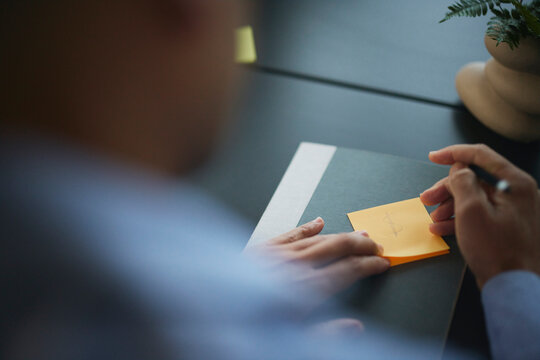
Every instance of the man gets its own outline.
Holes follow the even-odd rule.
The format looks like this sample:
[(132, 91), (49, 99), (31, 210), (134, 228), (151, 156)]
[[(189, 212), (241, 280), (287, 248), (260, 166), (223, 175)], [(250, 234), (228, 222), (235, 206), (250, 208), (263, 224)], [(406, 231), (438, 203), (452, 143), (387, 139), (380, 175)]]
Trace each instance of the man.
[[(452, 165), (449, 177), (441, 180), (420, 196), (426, 205), (441, 204), (431, 215), (435, 222), (431, 227), (432, 232), (442, 235), (455, 233), (461, 251), (481, 290), (492, 354), (495, 358), (508, 359), (528, 359), (539, 358), (540, 346), (537, 340), (540, 333), (540, 308), (537, 301), (540, 291), (540, 197), (535, 180), (489, 148), (483, 145), (473, 146), (457, 145), (430, 154), (430, 159), (438, 164)], [(511, 192), (507, 193), (483, 187), (469, 168), (469, 163), (480, 166), (492, 174), (511, 183)]]
[[(234, 359), (271, 358), (357, 358), (359, 352), (372, 358), (394, 356), (422, 358), (424, 346), (373, 332), (353, 340), (349, 336), (362, 325), (355, 319), (340, 319), (339, 310), (327, 315), (337, 319), (312, 328), (305, 324), (305, 316), (327, 298), (362, 277), (385, 271), (388, 266), (375, 242), (365, 232), (318, 236), (325, 222), (319, 218), (252, 251), (256, 261), (241, 257), (229, 248), (230, 239), (247, 236), (240, 220), (186, 183), (168, 180), (174, 175), (184, 175), (206, 157), (220, 131), (234, 81), (232, 30), (242, 22), (242, 5), (235, 1), (165, 0), (15, 0), (2, 2), (0, 32), (5, 55), (1, 59), (2, 178), (0, 199), (4, 207), (2, 263), (2, 356), (9, 359), (28, 358), (211, 358)], [(494, 355), (506, 356), (505, 350), (530, 355), (539, 350), (533, 343), (523, 347), (519, 340), (539, 334), (537, 318), (511, 314), (529, 334), (514, 340), (498, 320), (517, 305), (535, 315), (533, 303), (511, 296), (514, 284), (530, 287), (529, 294), (538, 290), (538, 270), (532, 266), (538, 257), (538, 193), (528, 177), (487, 149), (457, 146), (432, 155), (432, 160), (454, 165), (452, 175), (422, 195), (425, 202), (442, 204), (433, 216), (437, 222), (434, 232), (453, 232), (451, 216), (456, 208), (455, 228), (465, 255), (483, 287), (491, 334), (500, 343)], [(516, 194), (484, 194), (462, 164), (475, 163), (511, 181)], [(490, 234), (478, 233), (469, 213), (473, 199), (473, 212), (499, 236), (502, 226), (520, 228), (510, 252), (502, 240), (494, 250)], [(504, 224), (489, 211), (501, 207), (512, 214), (536, 203), (523, 217), (509, 216)], [(327, 335), (337, 329), (346, 330), (340, 338)], [(279, 270), (270, 274), (257, 263)], [(485, 246), (481, 254), (475, 244)]]

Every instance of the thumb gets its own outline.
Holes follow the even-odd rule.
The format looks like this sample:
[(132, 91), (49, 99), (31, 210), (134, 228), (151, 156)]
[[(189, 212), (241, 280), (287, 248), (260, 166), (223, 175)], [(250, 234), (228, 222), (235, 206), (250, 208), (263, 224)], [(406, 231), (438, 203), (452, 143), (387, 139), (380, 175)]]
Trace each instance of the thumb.
[(457, 217), (465, 212), (484, 209), (490, 206), (487, 195), (481, 186), (472, 170), (468, 168), (462, 168), (450, 174), (448, 184), (449, 189), (454, 199), (455, 213)]

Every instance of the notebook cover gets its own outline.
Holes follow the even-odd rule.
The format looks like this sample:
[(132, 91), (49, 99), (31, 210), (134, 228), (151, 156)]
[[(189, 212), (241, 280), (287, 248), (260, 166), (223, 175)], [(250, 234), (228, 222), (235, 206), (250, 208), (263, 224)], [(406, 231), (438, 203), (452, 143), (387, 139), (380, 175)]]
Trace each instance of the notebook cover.
[[(352, 315), (364, 320), (371, 319), (390, 328), (417, 336), (429, 336), (442, 351), (451, 322), (455, 305), (459, 294), (465, 266), (454, 237), (444, 237), (450, 248), (449, 254), (396, 266), (383, 274), (361, 280), (350, 289), (341, 294), (339, 298), (346, 303)], [(402, 200), (418, 197), (420, 193), (448, 174), (448, 168), (423, 162), (387, 155), (343, 148), (338, 148), (333, 157), (301, 218), (299, 225), (320, 216), (324, 218), (326, 225), (322, 233), (336, 233), (353, 231), (346, 213)]]

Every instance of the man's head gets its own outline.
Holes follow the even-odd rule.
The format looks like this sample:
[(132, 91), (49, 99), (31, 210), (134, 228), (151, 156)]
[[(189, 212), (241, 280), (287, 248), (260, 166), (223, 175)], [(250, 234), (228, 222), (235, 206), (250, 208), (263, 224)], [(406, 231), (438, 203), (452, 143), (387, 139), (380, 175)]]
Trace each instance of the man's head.
[(219, 132), (221, 119), (229, 101), (234, 77), (233, 54), (233, 29), (241, 23), (242, 14), (240, 0), (11, 0), (2, 3), (0, 34), (5, 51), (0, 61), (1, 83), (0, 117), (4, 130), (28, 130), (48, 133), (130, 162), (142, 163), (163, 171), (187, 170), (205, 155)]

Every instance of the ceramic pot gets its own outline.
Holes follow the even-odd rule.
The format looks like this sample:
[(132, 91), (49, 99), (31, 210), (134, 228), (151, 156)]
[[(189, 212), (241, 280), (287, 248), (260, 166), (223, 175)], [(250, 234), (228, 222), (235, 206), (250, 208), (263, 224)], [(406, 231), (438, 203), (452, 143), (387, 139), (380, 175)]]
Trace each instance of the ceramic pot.
[(513, 140), (524, 142), (530, 142), (540, 139), (540, 40), (530, 38), (522, 40), (519, 47), (512, 50), (504, 42), (497, 46), (495, 41), (486, 36), (485, 41), (487, 49), (493, 57), (485, 63), (481, 62), (471, 63), (462, 68), (458, 73), (456, 79), (456, 87), (459, 95), (465, 105), (478, 120), (496, 132)]

